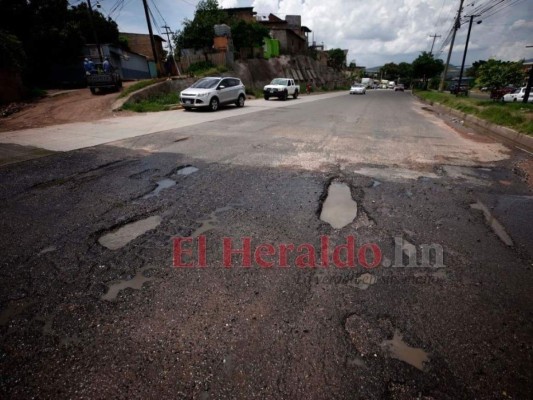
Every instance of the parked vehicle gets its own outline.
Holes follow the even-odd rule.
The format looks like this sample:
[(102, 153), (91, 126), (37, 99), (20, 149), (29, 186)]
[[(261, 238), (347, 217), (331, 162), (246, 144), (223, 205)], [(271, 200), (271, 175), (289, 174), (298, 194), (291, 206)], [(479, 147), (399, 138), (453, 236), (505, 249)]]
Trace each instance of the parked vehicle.
[(365, 86), (365, 88), (374, 88), (375, 83), (373, 79), (371, 78), (362, 78), (361, 80), (361, 84)]
[(397, 84), (394, 88), (395, 93), (396, 91), (400, 91), (404, 92), (404, 88), (405, 89), (403, 84)]
[(396, 83), (393, 81), (389, 81), (387, 85), (388, 88), (390, 89), (394, 89), (396, 87)]
[[(516, 90), (512, 93), (505, 94), (503, 97), (503, 101), (506, 102), (522, 102), (524, 98), (526, 89), (526, 87), (520, 87), (522, 88)], [(533, 93), (530, 93), (529, 97), (528, 98), (528, 103), (533, 103)]]
[(92, 94), (106, 90), (119, 91), (122, 86), (122, 79), (119, 73), (113, 69), (108, 72), (104, 72), (102, 65), (97, 63), (94, 73), (87, 75), (87, 83), (90, 90)]
[(206, 77), (196, 81), (192, 86), (180, 92), (180, 102), (184, 109), (201, 108), (206, 107), (215, 112), (221, 105), (234, 103), (238, 107), (244, 106), (246, 96), (245, 91), (245, 87), (238, 78), (230, 77)]
[(350, 89), (350, 95), (353, 94), (366, 94), (366, 87), (362, 84), (353, 84)]
[(454, 84), (450, 86), (449, 90), (451, 94), (468, 96), (469, 92), (469, 88), (468, 85), (461, 85), (460, 87), (456, 84)]
[(287, 100), (288, 96), (292, 95), (295, 100), (298, 96), (300, 91), (300, 87), (295, 83), (293, 79), (289, 78), (274, 78), (269, 85), (264, 86), (263, 92), (265, 100), (269, 100), (270, 97), (276, 97), (282, 100)]
[(499, 101), (503, 101), (503, 98), (506, 94), (514, 92), (516, 88), (509, 86), (508, 87), (500, 88), (493, 88), (490, 93), (490, 97), (492, 100)]

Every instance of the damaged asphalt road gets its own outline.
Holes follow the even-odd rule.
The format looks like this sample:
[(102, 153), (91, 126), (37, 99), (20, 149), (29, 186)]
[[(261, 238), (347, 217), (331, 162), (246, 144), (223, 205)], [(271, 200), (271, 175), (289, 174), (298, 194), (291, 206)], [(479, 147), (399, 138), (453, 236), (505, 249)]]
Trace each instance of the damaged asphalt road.
[[(303, 104), (291, 99), (284, 108), (231, 117), (232, 108), (221, 110), (228, 118), (5, 166), (0, 169), (1, 312), (0, 391), (2, 398), (334, 399), (521, 399), (529, 397), (532, 379), (532, 193), (522, 172), (532, 157), (481, 136), (464, 127), (428, 111), (408, 94), (375, 90), (362, 97), (345, 96)], [(330, 199), (338, 229), (320, 219), (334, 184), (346, 209), (334, 209), (337, 202)], [(250, 237), (250, 268), (240, 254), (224, 259), (224, 238), (231, 240), (232, 250), (242, 249)], [(354, 240), (356, 266), (337, 266), (349, 260), (349, 252), (333, 250), (349, 241)], [(176, 256), (176, 238), (188, 238), (180, 258)], [(207, 266), (173, 268), (173, 264), (203, 263)], [(422, 256), (427, 246), (433, 246), (426, 264)], [(328, 242), (328, 259), (324, 268), (324, 241)], [(275, 260), (273, 267), (260, 267), (263, 260)], [(279, 266), (283, 250), (287, 257), (287, 266)]]

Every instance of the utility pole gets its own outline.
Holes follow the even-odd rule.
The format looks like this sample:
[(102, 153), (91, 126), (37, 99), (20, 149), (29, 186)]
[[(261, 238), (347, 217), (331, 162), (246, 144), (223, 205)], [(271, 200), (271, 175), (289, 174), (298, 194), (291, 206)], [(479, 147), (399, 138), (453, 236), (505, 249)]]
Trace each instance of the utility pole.
[(444, 88), (444, 85), (449, 66), (449, 64), (454, 44), (456, 33), (460, 26), (460, 21), (463, 4), (464, 0), (460, 0), (460, 5), (457, 14), (456, 20), (453, 28), (452, 39), (450, 45), (446, 63), (444, 71), (442, 75), (441, 80), (439, 87), (439, 91), (442, 92)]
[[(529, 72), (529, 76), (523, 100), (523, 103), (527, 103), (529, 98), (530, 94), (533, 84), (533, 64), (530, 68)], [(529, 45), (525, 47), (528, 48), (529, 48), (533, 47), (533, 45)]]
[[(458, 96), (461, 91), (461, 83), (463, 75), (464, 68), (469, 41), (472, 26), (474, 17), (480, 16), (478, 15), (470, 15), (469, 27), (467, 35), (465, 47), (461, 66), (459, 79), (457, 89), (458, 89), (457, 94)], [(482, 22), (478, 21), (478, 24)]]
[(147, 2), (146, 0), (143, 0), (143, 4), (146, 18), (148, 27), (151, 44), (153, 55), (154, 60), (156, 67), (157, 74), (159, 77), (159, 61), (157, 57), (157, 53), (156, 48), (155, 41), (153, 33), (152, 28)]
[(94, 26), (93, 20), (92, 7), (91, 0), (87, 0), (88, 9), (89, 21), (93, 35), (94, 40), (96, 45), (100, 60), (100, 63), (103, 63), (103, 57), (101, 47), (98, 38), (97, 33)]
[(170, 27), (165, 25), (161, 28), (165, 29), (165, 33), (167, 36), (169, 49), (170, 51), (170, 56), (171, 56), (177, 71), (179, 77), (180, 74), (181, 75), (180, 71), (176, 62), (175, 59), (170, 37), (170, 33), (171, 33)]
[(434, 34), (435, 35), (430, 35), (428, 36), (433, 38), (432, 46), (431, 47), (430, 54), (432, 55), (433, 50), (436, 38), (440, 38), (441, 36), (442, 35), (438, 35)]

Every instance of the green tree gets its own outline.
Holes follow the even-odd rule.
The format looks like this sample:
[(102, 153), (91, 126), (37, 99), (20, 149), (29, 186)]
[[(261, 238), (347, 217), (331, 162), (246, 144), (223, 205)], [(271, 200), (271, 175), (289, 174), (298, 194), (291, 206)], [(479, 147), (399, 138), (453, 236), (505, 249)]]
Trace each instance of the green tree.
[(337, 49), (332, 49), (328, 51), (328, 66), (340, 71), (341, 70), (346, 67), (346, 56), (343, 50), (339, 48), (335, 48)]
[(253, 48), (256, 47), (262, 46), (264, 37), (269, 37), (269, 30), (264, 26), (256, 22), (247, 22), (243, 20), (240, 20), (231, 22), (231, 33), (234, 46), (236, 50), (240, 50), (242, 48), (250, 48), (253, 55)]
[[(94, 42), (89, 23), (87, 6), (83, 3), (71, 9), (67, 0), (0, 0), (0, 22), (5, 34), (12, 35), (17, 39), (18, 53), (25, 53), (26, 67), (22, 72), (24, 81), (29, 85), (39, 85), (46, 84), (53, 65), (64, 65), (80, 62), (84, 44)], [(115, 22), (105, 17), (96, 10), (94, 14), (95, 27), (101, 42), (118, 43), (118, 29)]]
[[(97, 10), (93, 10), (93, 21), (94, 29), (97, 33), (98, 39), (101, 44), (109, 43), (117, 45), (120, 44), (119, 32), (117, 24), (111, 18), (107, 18)], [(93, 33), (88, 16), (88, 7), (85, 2), (71, 8), (68, 13), (68, 20), (76, 25), (85, 43), (94, 43)]]
[(381, 67), (381, 70), (383, 78), (387, 80), (396, 81), (398, 77), (400, 74), (398, 65), (392, 62), (386, 64)]
[(482, 87), (485, 86), (492, 88), (500, 88), (509, 85), (519, 86), (525, 81), (525, 73), (523, 69), (523, 61), (517, 62), (512, 62), (490, 59), (479, 67), (478, 72), (477, 84)]
[(466, 69), (466, 76), (471, 77), (477, 79), (479, 70), (480, 67), (488, 61), (482, 60), (478, 60), (480, 61), (475, 61), (470, 68)]
[(0, 69), (6, 69), (21, 70), (25, 67), (26, 63), (26, 56), (24, 52), (22, 44), (18, 38), (14, 35), (1, 31), (0, 32)]
[(194, 48), (195, 50), (204, 49), (205, 54), (212, 47), (214, 34), (214, 25), (227, 22), (227, 14), (219, 8), (218, 0), (201, 0), (197, 5), (193, 20), (186, 19), (183, 23), (183, 29), (179, 31), (175, 37), (175, 45), (176, 49)]
[(404, 62), (402, 62), (398, 64), (398, 69), (400, 78), (400, 82), (404, 84), (407, 87), (411, 86), (412, 79), (413, 75), (413, 68), (411, 64)]
[(413, 77), (421, 80), (424, 89), (426, 89), (428, 85), (428, 81), (432, 78), (438, 76), (444, 69), (444, 62), (440, 59), (434, 59), (432, 54), (424, 51), (413, 61), (412, 65), (413, 73)]

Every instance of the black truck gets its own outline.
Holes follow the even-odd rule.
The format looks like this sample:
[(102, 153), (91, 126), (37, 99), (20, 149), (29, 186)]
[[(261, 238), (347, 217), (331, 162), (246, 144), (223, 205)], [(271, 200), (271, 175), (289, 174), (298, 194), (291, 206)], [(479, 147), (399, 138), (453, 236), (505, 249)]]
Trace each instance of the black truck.
[(90, 90), (92, 94), (96, 94), (97, 92), (101, 92), (107, 90), (115, 91), (119, 91), (122, 86), (122, 79), (119, 73), (114, 70), (111, 72), (104, 72), (101, 65), (97, 65), (95, 70), (91, 74), (87, 75), (87, 83)]

